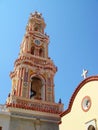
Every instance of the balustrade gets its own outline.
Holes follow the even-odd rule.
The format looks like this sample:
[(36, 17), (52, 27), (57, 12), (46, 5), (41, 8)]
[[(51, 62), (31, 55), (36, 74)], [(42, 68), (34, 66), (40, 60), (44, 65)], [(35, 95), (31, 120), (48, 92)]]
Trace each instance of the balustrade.
[(48, 104), (44, 102), (45, 103), (41, 102), (39, 102), (33, 101), (35, 102), (31, 101), (33, 102), (29, 101), (26, 101), (18, 99), (17, 100), (17, 101), (13, 103), (7, 104), (7, 107), (21, 108), (22, 109), (33, 110), (37, 111), (46, 112), (57, 114), (60, 114), (62, 112), (62, 108), (63, 108), (62, 104)]

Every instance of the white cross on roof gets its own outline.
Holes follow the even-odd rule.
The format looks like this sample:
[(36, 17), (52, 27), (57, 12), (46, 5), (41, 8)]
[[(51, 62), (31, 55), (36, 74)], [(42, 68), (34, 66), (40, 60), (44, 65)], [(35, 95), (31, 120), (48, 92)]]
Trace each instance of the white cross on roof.
[(84, 79), (88, 77), (87, 76), (88, 70), (83, 69), (83, 73), (81, 75)]

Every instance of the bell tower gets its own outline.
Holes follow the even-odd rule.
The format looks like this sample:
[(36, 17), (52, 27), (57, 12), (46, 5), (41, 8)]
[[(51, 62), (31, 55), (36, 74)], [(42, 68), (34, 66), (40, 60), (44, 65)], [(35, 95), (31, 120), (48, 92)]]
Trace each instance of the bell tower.
[[(14, 68), (13, 72), (9, 73), (12, 81), (12, 87), (11, 92), (8, 97), (7, 99), (6, 106), (13, 116), (18, 115), (17, 118), (22, 115), (21, 119), (24, 115), (25, 118), (30, 116), (31, 114), (33, 123), (31, 129), (29, 126), (29, 130), (32, 130), (35, 124), (36, 124), (36, 130), (49, 130), (47, 129), (55, 130), (59, 130), (58, 123), (60, 122), (60, 118), (59, 114), (62, 112), (63, 108), (63, 104), (61, 103), (55, 103), (54, 88), (54, 77), (57, 70), (57, 68), (54, 64), (52, 60), (49, 58), (48, 53), (49, 36), (45, 34), (44, 30), (45, 30), (46, 25), (42, 16), (43, 15), (37, 12), (31, 14), (28, 23), (26, 27), (26, 32), (24, 36), (20, 47), (20, 51), (19, 55), (14, 64)], [(11, 128), (15, 126), (15, 122), (11, 124), (10, 130), (14, 130)], [(22, 124), (22, 119), (20, 125), (13, 129), (15, 130), (19, 129), (21, 124)], [(22, 129), (20, 130), (26, 130), (24, 129), (26, 128)], [(49, 124), (52, 123), (52, 125)]]

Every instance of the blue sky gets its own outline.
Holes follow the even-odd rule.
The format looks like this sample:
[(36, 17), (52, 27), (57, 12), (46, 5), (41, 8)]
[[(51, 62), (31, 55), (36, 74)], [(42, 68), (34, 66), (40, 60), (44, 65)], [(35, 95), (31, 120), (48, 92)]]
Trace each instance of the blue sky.
[(30, 13), (37, 11), (43, 14), (43, 16), (47, 25), (45, 31), (50, 37), (49, 51), (49, 55), (53, 60), (55, 64), (58, 68), (58, 71), (55, 76), (55, 99), (57, 103), (60, 97), (61, 99), (67, 109), (69, 101), (75, 89), (78, 85), (83, 79), (81, 75), (83, 68), (88, 70), (88, 76), (98, 75), (98, 19), (98, 0), (48, 0), (50, 1), (44, 0), (19, 0), (15, 1), (11, 0), (1, 0), (0, 3), (0, 46), (1, 44), (0, 51), (0, 104), (5, 103), (6, 98), (11, 89), (11, 81), (9, 75), (10, 71), (13, 71), (14, 63), (15, 59), (18, 57), (19, 49), (23, 37), (25, 33), (25, 28), (27, 24)]

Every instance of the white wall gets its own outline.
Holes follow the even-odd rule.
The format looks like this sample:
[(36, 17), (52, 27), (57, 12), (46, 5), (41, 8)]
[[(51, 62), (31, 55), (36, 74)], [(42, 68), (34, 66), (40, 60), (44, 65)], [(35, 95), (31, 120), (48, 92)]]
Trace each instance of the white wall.
[(0, 111), (0, 125), (2, 128), (2, 130), (9, 130), (9, 125), (10, 117), (2, 112), (2, 114)]

